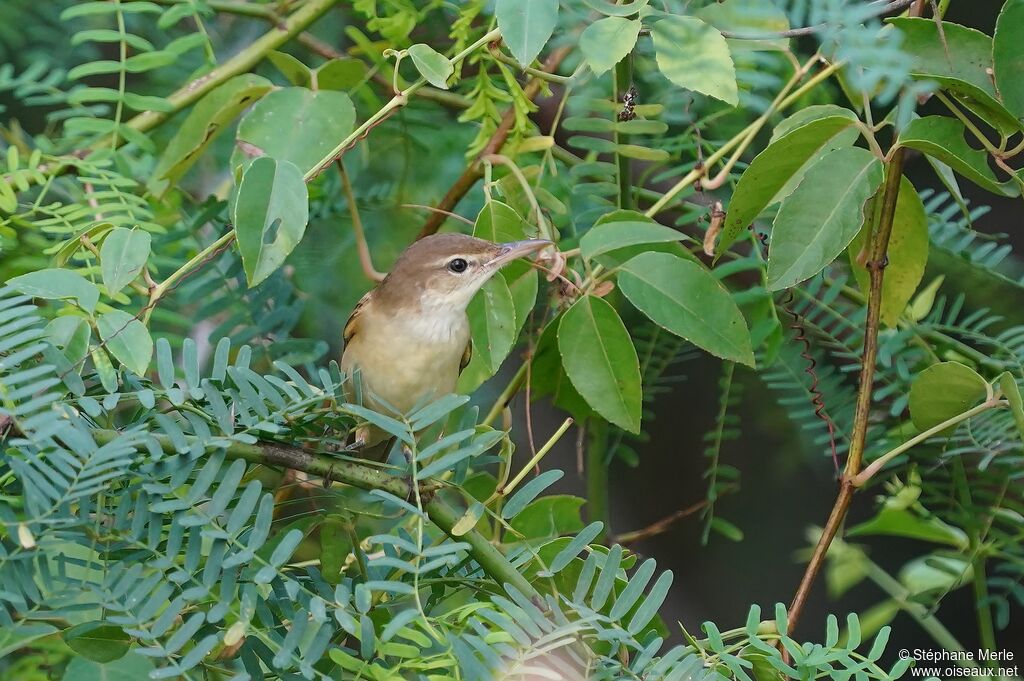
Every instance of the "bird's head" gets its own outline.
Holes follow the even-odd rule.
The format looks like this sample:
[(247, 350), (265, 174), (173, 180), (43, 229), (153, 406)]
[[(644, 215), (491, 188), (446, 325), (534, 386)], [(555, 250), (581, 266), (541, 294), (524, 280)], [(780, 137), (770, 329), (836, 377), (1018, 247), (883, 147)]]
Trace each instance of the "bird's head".
[(502, 243), (496, 243), (462, 234), (446, 233), (428, 236), (416, 241), (403, 252), (381, 286), (381, 293), (399, 304), (416, 300), (425, 307), (464, 310), (477, 291), (504, 265), (513, 260), (538, 251), (552, 242), (544, 240), (530, 240)]

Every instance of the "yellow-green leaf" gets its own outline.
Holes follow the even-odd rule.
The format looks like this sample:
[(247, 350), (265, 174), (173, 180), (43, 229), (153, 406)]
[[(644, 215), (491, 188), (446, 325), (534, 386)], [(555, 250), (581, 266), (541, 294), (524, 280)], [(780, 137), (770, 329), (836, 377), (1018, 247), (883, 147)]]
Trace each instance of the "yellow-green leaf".
[[(986, 397), (988, 389), (986, 381), (976, 371), (961, 363), (950, 361), (934, 364), (925, 369), (913, 381), (909, 396), (909, 406), (911, 417), (915, 426), (922, 432), (969, 410)], [(950, 433), (955, 427), (945, 430), (944, 434)]]
[(693, 16), (673, 15), (658, 21), (651, 27), (657, 63), (661, 73), (678, 86), (713, 97), (733, 106), (738, 104), (738, 92), (735, 69), (730, 51), (725, 39), (716, 28)]
[[(895, 327), (900, 316), (913, 296), (924, 274), (928, 256), (929, 236), (925, 208), (913, 185), (904, 177), (901, 182), (887, 254), (888, 263), (884, 272), (881, 305), (881, 319), (888, 326)], [(862, 291), (869, 291), (870, 277), (867, 268), (857, 259), (865, 244), (870, 225), (866, 224), (850, 244), (848, 251), (854, 275)]]

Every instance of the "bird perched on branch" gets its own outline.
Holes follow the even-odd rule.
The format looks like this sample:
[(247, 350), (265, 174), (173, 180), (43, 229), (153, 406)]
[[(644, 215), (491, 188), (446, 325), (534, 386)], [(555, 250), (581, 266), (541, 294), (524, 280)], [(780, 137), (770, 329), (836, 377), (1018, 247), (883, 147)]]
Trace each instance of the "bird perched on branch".
[[(349, 400), (359, 393), (364, 406), (383, 413), (405, 413), (415, 407), (453, 392), (459, 375), (471, 356), (470, 330), (466, 310), (473, 296), (504, 264), (538, 251), (552, 243), (544, 240), (529, 240), (498, 244), (465, 235), (445, 233), (429, 236), (415, 242), (402, 253), (386, 278), (359, 301), (344, 328), (344, 348), (341, 367), (349, 379)], [(384, 458), (389, 448), (391, 436), (373, 425), (357, 429), (354, 445), (366, 458)]]

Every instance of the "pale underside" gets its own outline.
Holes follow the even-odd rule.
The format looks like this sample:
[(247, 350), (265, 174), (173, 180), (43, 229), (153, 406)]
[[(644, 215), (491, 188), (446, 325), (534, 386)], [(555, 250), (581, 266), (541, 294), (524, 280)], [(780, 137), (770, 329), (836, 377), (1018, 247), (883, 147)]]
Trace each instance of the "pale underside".
[[(341, 366), (347, 376), (359, 376), (363, 406), (385, 413), (405, 414), (413, 408), (454, 392), (459, 374), (467, 359), (470, 337), (468, 321), (463, 310), (440, 305), (428, 314), (387, 314), (372, 303), (371, 293), (357, 307), (345, 328), (345, 346)], [(383, 432), (371, 428), (364, 442), (369, 446), (388, 437)], [(351, 399), (355, 392), (350, 382), (349, 394)]]

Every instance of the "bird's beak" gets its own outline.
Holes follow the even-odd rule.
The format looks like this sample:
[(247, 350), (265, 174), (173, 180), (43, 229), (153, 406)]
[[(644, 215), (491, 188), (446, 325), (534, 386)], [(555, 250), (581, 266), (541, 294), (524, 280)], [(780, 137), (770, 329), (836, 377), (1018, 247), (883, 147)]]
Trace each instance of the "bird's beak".
[(509, 242), (498, 245), (500, 246), (495, 256), (487, 262), (487, 267), (497, 269), (511, 261), (538, 251), (552, 244), (550, 240), (525, 240), (521, 241)]

